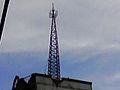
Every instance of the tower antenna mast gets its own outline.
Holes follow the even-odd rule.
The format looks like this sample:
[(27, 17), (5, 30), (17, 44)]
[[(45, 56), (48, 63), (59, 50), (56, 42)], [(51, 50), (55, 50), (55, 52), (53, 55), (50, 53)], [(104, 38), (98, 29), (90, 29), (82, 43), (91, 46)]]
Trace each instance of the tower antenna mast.
[(60, 67), (59, 54), (58, 39), (56, 27), (56, 18), (58, 14), (58, 13), (54, 8), (54, 3), (52, 3), (52, 10), (50, 10), (49, 17), (52, 19), (51, 22), (52, 20), (51, 25), (51, 29), (50, 40), (49, 51), (48, 66), (48, 75), (55, 79), (59, 80), (60, 78)]

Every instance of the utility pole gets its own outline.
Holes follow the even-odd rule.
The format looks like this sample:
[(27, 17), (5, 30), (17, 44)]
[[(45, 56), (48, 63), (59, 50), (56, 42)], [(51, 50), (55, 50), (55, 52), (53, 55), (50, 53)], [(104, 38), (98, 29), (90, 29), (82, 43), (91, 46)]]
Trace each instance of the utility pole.
[(51, 28), (50, 40), (49, 51), (48, 66), (48, 75), (57, 80), (61, 79), (60, 78), (60, 66), (59, 55), (58, 40), (57, 32), (56, 27), (56, 22), (57, 12), (54, 8), (54, 4), (52, 2), (52, 10), (50, 10), (49, 17), (52, 19)]
[(5, 0), (4, 5), (4, 6), (1, 19), (0, 26), (0, 41), (1, 43), (2, 34), (4, 26), (5, 21), (8, 8), (9, 2), (11, 0)]

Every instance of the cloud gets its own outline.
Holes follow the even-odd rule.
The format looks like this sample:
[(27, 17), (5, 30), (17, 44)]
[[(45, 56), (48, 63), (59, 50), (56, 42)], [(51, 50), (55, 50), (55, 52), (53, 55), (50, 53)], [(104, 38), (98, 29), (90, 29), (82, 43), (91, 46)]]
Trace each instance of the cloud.
[[(99, 0), (91, 1), (86, 0), (84, 1), (80, 1), (76, 0), (74, 3), (72, 0), (68, 2), (70, 3), (66, 7), (67, 0), (64, 1), (55, 1), (55, 5), (59, 12), (59, 15), (57, 19), (57, 26), (59, 38), (60, 46), (63, 52), (66, 52), (70, 50), (77, 49), (81, 50), (83, 48), (88, 48), (83, 50), (87, 50), (92, 48), (91, 47), (102, 49), (115, 46), (119, 46), (119, 25), (119, 21), (118, 16), (119, 18), (120, 13), (118, 12), (119, 8), (118, 6), (120, 2), (118, 0), (114, 2), (112, 0), (98, 1)], [(30, 52), (47, 51), (49, 36), (50, 24), (50, 20), (48, 17), (48, 13), (51, 5), (51, 1), (47, 2), (47, 0), (41, 1), (36, 0), (36, 1), (32, 0), (32, 1), (28, 3), (28, 0), (24, 0), (18, 1), (12, 0), (10, 4), (8, 16), (5, 29), (4, 31), (1, 49), (2, 52), (21, 52), (26, 51)]]
[[(110, 76), (106, 77), (106, 81), (109, 85), (112, 85), (112, 84), (115, 85), (115, 84), (120, 82), (120, 72), (114, 73), (111, 75)], [(112, 82), (109, 82), (109, 80)], [(114, 84), (113, 83), (114, 83)]]
[(119, 83), (120, 83), (120, 79), (119, 74), (120, 76), (119, 72), (114, 72), (116, 73), (112, 73), (109, 75), (104, 76), (106, 75), (102, 76), (95, 77), (97, 78), (94, 80), (94, 83), (96, 90), (106, 89), (107, 90), (116, 90), (120, 89), (118, 82)]
[(3, 4), (3, 0), (0, 0), (0, 18), (1, 20), (2, 12)]

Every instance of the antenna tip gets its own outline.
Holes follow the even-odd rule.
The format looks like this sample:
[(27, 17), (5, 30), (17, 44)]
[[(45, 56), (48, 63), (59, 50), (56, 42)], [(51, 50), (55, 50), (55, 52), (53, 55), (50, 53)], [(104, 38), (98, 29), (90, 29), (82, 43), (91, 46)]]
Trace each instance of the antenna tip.
[(54, 11), (54, 3), (52, 3), (52, 8)]

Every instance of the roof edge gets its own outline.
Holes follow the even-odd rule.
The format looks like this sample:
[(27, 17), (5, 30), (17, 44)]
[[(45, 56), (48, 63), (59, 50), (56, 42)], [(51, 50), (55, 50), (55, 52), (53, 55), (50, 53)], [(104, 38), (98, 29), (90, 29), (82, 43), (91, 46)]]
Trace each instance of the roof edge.
[[(92, 82), (88, 81), (79, 80), (75, 79), (62, 77), (61, 80), (62, 82), (64, 80), (69, 81), (78, 82), (86, 84), (88, 84), (92, 85)], [(51, 76), (50, 76), (46, 74), (37, 73), (34, 73), (30, 75), (33, 76), (40, 76), (50, 78), (52, 79)]]

